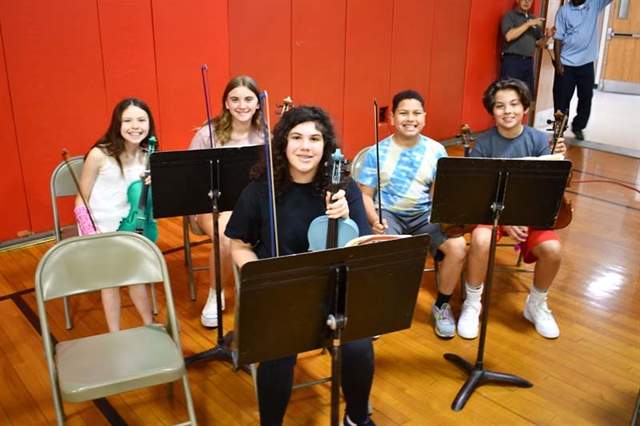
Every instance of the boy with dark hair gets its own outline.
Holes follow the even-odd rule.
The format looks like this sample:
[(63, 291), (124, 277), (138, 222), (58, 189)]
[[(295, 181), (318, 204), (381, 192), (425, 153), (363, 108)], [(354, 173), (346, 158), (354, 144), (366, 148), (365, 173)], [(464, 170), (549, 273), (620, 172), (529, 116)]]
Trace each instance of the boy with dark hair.
[[(376, 189), (378, 182), (378, 168), (375, 149), (370, 149), (366, 155), (362, 169), (357, 180), (361, 188), (368, 219), (374, 233), (395, 235), (406, 234), (414, 235), (429, 234), (431, 238), (431, 251), (435, 259), (442, 260), (440, 268), (440, 280), (437, 298), (432, 308), (432, 315), (436, 334), (443, 338), (452, 338), (455, 334), (455, 323), (449, 301), (461, 273), (466, 252), (466, 241), (463, 237), (447, 238), (439, 224), (430, 223), (429, 217), (431, 212), (431, 192), (436, 174), (436, 163), (439, 158), (447, 156), (445, 148), (439, 143), (421, 134), (425, 124), (425, 116), (424, 99), (418, 92), (406, 89), (393, 97), (391, 121), (395, 127), (395, 133), (378, 143), (380, 163), (380, 178), (381, 200), (377, 200)], [(378, 217), (376, 203), (382, 203), (382, 218)]]
[[(495, 82), (488, 87), (483, 96), (483, 103), (486, 110), (495, 118), (495, 126), (478, 138), (470, 153), (470, 157), (503, 158), (539, 157), (550, 153), (549, 140), (545, 133), (522, 124), (523, 117), (528, 111), (531, 101), (531, 95), (525, 83), (516, 79), (508, 79)], [(506, 234), (516, 240), (520, 246), (525, 263), (536, 262), (532, 286), (524, 307), (524, 317), (534, 324), (536, 331), (544, 337), (551, 339), (559, 337), (559, 328), (547, 304), (548, 291), (560, 268), (562, 249), (559, 238), (554, 230), (541, 230), (524, 226), (501, 226), (498, 230), (498, 238)], [(484, 277), (486, 277), (492, 230), (492, 225), (478, 225), (471, 234), (471, 243), (468, 255), (466, 279), (466, 297), (458, 323), (458, 333), (462, 338), (472, 339), (477, 337)], [(556, 153), (564, 153), (566, 148), (561, 138), (556, 147)]]

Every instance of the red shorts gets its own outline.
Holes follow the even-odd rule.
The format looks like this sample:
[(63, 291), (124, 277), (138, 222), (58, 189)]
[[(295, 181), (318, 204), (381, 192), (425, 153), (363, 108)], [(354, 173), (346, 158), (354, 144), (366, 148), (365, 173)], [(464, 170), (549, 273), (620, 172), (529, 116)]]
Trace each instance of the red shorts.
[[(532, 249), (543, 242), (552, 240), (559, 241), (559, 238), (555, 231), (551, 230), (542, 230), (530, 227), (528, 229), (528, 236), (526, 240), (519, 244), (523, 255), (523, 259), (525, 263), (534, 263), (537, 259), (531, 252)], [(499, 241), (506, 232), (504, 231), (504, 227), (500, 226), (497, 231), (497, 241)], [(493, 225), (479, 225), (476, 227), (481, 228), (492, 229)]]

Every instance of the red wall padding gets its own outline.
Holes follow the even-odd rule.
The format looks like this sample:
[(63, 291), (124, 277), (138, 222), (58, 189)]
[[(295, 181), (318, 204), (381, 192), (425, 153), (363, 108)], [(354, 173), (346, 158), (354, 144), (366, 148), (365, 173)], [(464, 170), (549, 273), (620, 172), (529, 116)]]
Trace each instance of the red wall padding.
[(271, 128), (277, 120), (275, 104), (280, 102), (286, 97), (292, 95), (291, 80), (291, 0), (229, 0), (229, 43), (231, 76), (246, 74), (254, 78), (260, 87), (260, 91), (268, 91), (268, 107), (270, 114)]
[(345, 52), (346, 0), (332, 0), (330, 8), (325, 1), (292, 0), (292, 40), (291, 44), (292, 56), (292, 96), (295, 104), (311, 104), (323, 107), (332, 117), (340, 143), (343, 147), (343, 121), (345, 81), (344, 69), (345, 65)]
[[(62, 161), (61, 148), (68, 148), (72, 156), (86, 152), (88, 145), (98, 137), (98, 130), (106, 127), (106, 104), (104, 70), (102, 60), (97, 4), (93, 2), (59, 2), (21, 1), (3, 4), (0, 15), (8, 81), (14, 116), (23, 184), (29, 212), (30, 230), (37, 232), (53, 229), (49, 182), (52, 171)], [(1, 239), (13, 238), (20, 229), (5, 228), (3, 223)], [(8, 172), (2, 169), (2, 181)], [(4, 147), (9, 142), (3, 139), (1, 143)], [(21, 194), (14, 194), (19, 203)]]
[(459, 130), (464, 96), (464, 86), (459, 83), (464, 81), (467, 50), (467, 37), (469, 24), (469, 14), (470, 2), (463, 0), (450, 0), (445, 2), (435, 1), (435, 15), (433, 23), (433, 37), (431, 67), (431, 85), (428, 97), (427, 115), (426, 119), (429, 136), (437, 140), (450, 137)]
[(112, 110), (119, 101), (125, 98), (136, 97), (145, 101), (149, 106), (156, 122), (156, 131), (161, 130), (162, 123), (159, 118), (154, 40), (153, 23), (150, 0), (136, 0), (125, 3), (106, 0), (98, 0), (99, 25), (102, 60), (105, 83), (104, 89), (106, 93), (108, 117), (104, 127), (97, 131), (92, 140), (86, 141), (86, 152), (92, 143), (105, 132), (110, 121)]
[[(438, 108), (431, 106), (430, 100), (432, 83), (431, 78), (432, 68), (434, 20), (435, 16), (435, 1), (426, 1), (422, 2), (396, 2), (394, 6), (393, 39), (391, 62), (391, 74), (390, 89), (385, 104), (391, 112), (392, 104), (392, 97), (400, 91), (410, 89), (418, 91), (425, 99), (425, 109), (430, 116)], [(385, 136), (394, 132), (393, 127), (386, 123), (385, 128)], [(431, 137), (434, 130), (427, 125), (423, 133)], [(380, 137), (384, 134), (381, 128)]]
[[(0, 49), (0, 171), (1, 175), (0, 182), (0, 226), (0, 240), (6, 239), (17, 236), (17, 232), (30, 229), (29, 213), (24, 188), (21, 161), (15, 129), (13, 109), (7, 76), (4, 49)], [(0, 40), (4, 39), (1, 31), (0, 33)]]
[(207, 119), (201, 68), (205, 63), (207, 67), (206, 76), (211, 113), (212, 117), (220, 112), (220, 101), (224, 87), (229, 79), (229, 63), (228, 10), (226, 1), (201, 1), (164, 0), (152, 1), (153, 19), (153, 29), (155, 44), (155, 71), (157, 75), (157, 96), (159, 103), (159, 120), (163, 138), (160, 142), (161, 150), (176, 150), (187, 149), (194, 134), (194, 129), (202, 124)]
[(390, 62), (392, 42), (393, 0), (379, 0), (374, 2), (360, 1), (347, 1), (346, 49), (345, 70), (344, 111), (344, 149), (346, 157), (351, 158), (362, 148), (374, 144), (374, 129), (373, 101), (376, 97), (380, 105), (384, 105), (388, 98), (391, 66)]
[[(49, 183), (51, 172), (61, 160), (61, 148), (68, 148), (71, 155), (82, 155), (105, 130), (113, 107), (122, 97), (139, 96), (149, 104), (156, 119), (161, 150), (186, 149), (195, 129), (207, 118), (200, 66), (208, 65), (207, 76), (212, 116), (220, 112), (222, 91), (230, 76), (250, 74), (269, 95), (272, 127), (277, 120), (275, 104), (290, 95), (295, 104), (316, 104), (326, 109), (333, 117), (346, 157), (351, 158), (359, 150), (374, 143), (373, 99), (390, 110), (393, 93), (410, 88), (420, 91), (426, 99), (427, 121), (424, 133), (437, 140), (453, 137), (465, 121), (476, 131), (486, 130), (493, 122), (483, 110), (480, 97), (487, 85), (497, 77), (499, 44), (498, 27), (502, 14), (515, 5), (513, 0), (375, 0), (228, 0), (206, 1), (195, 0), (67, 1), (16, 0), (2, 3), (0, 19), (3, 52), (0, 79), (0, 129), (2, 209), (1, 241), (16, 237), (18, 231), (44, 232), (52, 228)], [(378, 127), (380, 139), (393, 131), (385, 121)]]
[(469, 124), (472, 130), (477, 131), (485, 130), (493, 125), (493, 119), (486, 111), (482, 105), (482, 95), (488, 86), (499, 77), (500, 69), (500, 55), (502, 44), (502, 36), (499, 27), (503, 14), (515, 6), (514, 2), (510, 0), (503, 0), (490, 2), (474, 1), (471, 7), (470, 24), (468, 34), (467, 64), (465, 75), (464, 98), (462, 114), (463, 121)]

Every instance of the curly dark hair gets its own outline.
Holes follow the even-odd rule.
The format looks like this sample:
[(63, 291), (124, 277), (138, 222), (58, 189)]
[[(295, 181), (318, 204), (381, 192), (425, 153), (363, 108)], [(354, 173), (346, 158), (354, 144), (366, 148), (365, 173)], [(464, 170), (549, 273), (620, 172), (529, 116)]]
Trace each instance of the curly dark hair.
[[(144, 101), (136, 98), (127, 98), (120, 101), (114, 109), (112, 116), (111, 122), (107, 131), (91, 148), (97, 147), (103, 150), (110, 156), (114, 157), (122, 173), (122, 165), (120, 156), (124, 151), (125, 141), (121, 134), (122, 120), (123, 113), (128, 107), (133, 106), (137, 107), (143, 110), (147, 113), (149, 120), (149, 131), (147, 137), (142, 141), (141, 146), (148, 145), (150, 136), (151, 137), (156, 135), (155, 124), (150, 109)], [(156, 142), (156, 147), (159, 145)]]
[[(292, 183), (286, 151), (289, 134), (294, 127), (305, 122), (314, 122), (316, 127), (322, 134), (324, 142), (323, 155), (312, 184), (318, 190), (318, 195), (324, 198), (326, 190), (330, 189), (331, 179), (331, 172), (333, 168), (333, 154), (338, 147), (337, 139), (331, 119), (325, 111), (319, 107), (313, 106), (296, 106), (284, 114), (274, 128), (272, 140), (273, 174), (276, 198), (280, 197), (287, 187)], [(266, 175), (268, 159), (264, 159), (252, 169), (251, 178), (256, 179)], [(340, 188), (343, 188), (345, 175), (343, 173)]]
[(495, 81), (487, 88), (483, 95), (483, 105), (490, 115), (493, 116), (493, 111), (496, 101), (496, 92), (504, 90), (512, 90), (516, 92), (525, 110), (527, 110), (531, 106), (532, 98), (530, 91), (526, 83), (518, 79), (512, 78), (506, 78)]

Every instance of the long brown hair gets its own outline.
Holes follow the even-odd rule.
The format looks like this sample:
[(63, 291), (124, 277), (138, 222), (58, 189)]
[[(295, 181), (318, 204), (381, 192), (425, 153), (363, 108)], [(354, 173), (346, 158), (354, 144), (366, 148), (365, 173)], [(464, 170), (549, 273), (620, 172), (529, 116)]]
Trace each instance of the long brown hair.
[(120, 101), (113, 110), (111, 122), (106, 132), (91, 148), (97, 147), (105, 151), (107, 155), (114, 157), (122, 173), (123, 168), (120, 156), (124, 151), (125, 143), (124, 139), (121, 134), (122, 120), (123, 113), (128, 107), (133, 106), (140, 108), (147, 113), (149, 120), (149, 131), (147, 137), (142, 141), (141, 145), (148, 144), (149, 138), (155, 135), (155, 124), (150, 110), (145, 102), (137, 98), (127, 98)]
[[(240, 75), (231, 79), (226, 86), (222, 96), (222, 110), (221, 114), (211, 119), (216, 142), (221, 146), (227, 144), (230, 140), (233, 129), (232, 124), (232, 117), (229, 111), (224, 105), (230, 92), (237, 87), (246, 87), (255, 94), (259, 100), (260, 92), (258, 85), (253, 78), (246, 75)], [(262, 132), (263, 127), (262, 122), (262, 113), (260, 109), (256, 109), (251, 121), (251, 127), (257, 131)], [(208, 122), (206, 120), (200, 128), (207, 126)]]

